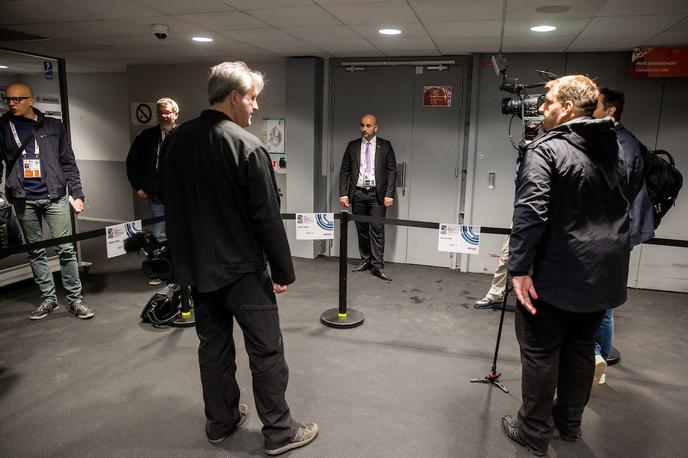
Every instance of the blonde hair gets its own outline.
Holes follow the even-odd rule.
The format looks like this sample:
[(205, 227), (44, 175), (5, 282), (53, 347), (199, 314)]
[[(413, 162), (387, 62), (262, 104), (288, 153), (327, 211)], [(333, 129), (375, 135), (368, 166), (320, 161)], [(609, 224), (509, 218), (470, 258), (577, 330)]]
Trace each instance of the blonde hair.
[(179, 110), (178, 104), (172, 99), (170, 98), (164, 97), (159, 99), (156, 103), (156, 107), (159, 107), (165, 105), (169, 105), (174, 113), (177, 113)]
[(577, 114), (582, 115), (592, 115), (596, 108), (599, 94), (598, 88), (592, 80), (583, 75), (568, 75), (546, 83), (546, 87), (559, 101), (563, 103), (571, 101)]

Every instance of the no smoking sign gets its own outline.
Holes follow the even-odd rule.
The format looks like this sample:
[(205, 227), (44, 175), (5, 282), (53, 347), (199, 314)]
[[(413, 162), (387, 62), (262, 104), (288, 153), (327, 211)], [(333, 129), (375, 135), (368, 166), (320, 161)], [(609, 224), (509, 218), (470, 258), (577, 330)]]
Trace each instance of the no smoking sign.
[(131, 125), (155, 125), (157, 121), (155, 114), (155, 103), (141, 102), (132, 102), (130, 109)]

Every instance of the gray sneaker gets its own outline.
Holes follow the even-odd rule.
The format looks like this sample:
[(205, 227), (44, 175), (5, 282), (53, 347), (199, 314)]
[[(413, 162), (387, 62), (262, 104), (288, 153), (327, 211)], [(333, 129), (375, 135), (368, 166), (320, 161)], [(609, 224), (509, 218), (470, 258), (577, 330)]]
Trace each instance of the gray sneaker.
[(94, 311), (80, 301), (74, 301), (69, 306), (69, 312), (81, 319), (91, 319), (94, 315)]
[(305, 446), (314, 440), (317, 436), (319, 432), (319, 426), (315, 423), (310, 423), (305, 425), (299, 425), (292, 440), (280, 446), (276, 446), (272, 448), (266, 448), (265, 453), (272, 456), (279, 455), (293, 449)]
[(40, 320), (46, 317), (59, 307), (58, 303), (52, 299), (45, 299), (30, 315), (30, 320)]

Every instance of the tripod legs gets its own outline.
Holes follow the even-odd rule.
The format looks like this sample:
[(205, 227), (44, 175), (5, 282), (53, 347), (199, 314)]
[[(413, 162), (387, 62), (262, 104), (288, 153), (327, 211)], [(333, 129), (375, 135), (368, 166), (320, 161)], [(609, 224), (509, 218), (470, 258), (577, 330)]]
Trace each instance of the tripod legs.
[(506, 393), (510, 391), (498, 380), (501, 374), (497, 372), (497, 361), (499, 348), (500, 344), (504, 318), (505, 314), (508, 295), (511, 289), (507, 287), (505, 291), (504, 298), (502, 304), (496, 344), (494, 353), (492, 369), (487, 375), (481, 378), (471, 378), (470, 383), (482, 383), (491, 384), (496, 386)]

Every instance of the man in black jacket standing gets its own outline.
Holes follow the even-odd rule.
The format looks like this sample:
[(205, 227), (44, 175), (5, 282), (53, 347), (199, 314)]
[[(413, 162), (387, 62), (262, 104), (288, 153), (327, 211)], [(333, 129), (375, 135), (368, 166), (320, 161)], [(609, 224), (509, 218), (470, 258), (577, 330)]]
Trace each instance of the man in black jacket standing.
[(302, 425), (293, 421), (285, 397), (288, 377), (275, 293), (283, 293), (295, 279), (289, 246), (280, 213), (279, 195), (269, 155), (259, 139), (244, 129), (250, 125), (253, 112), (258, 110), (257, 97), (264, 85), (262, 75), (250, 69), (242, 62), (226, 62), (211, 68), (208, 83), (210, 109), (175, 130), (166, 143), (163, 174), (163, 182), (167, 227), (175, 283), (191, 285), (196, 315), (196, 330), (200, 340), (199, 359), (205, 407), (207, 439), (212, 443), (222, 442), (246, 419), (247, 405), (239, 404), (240, 390), (236, 380), (235, 349), (232, 332), (234, 318), (242, 329), (251, 368), (256, 409), (262, 422), (266, 454), (277, 455), (308, 444), (317, 436), (319, 429), (316, 423)]
[[(345, 207), (353, 206), (353, 214), (382, 217), (386, 215), (386, 208), (393, 204), (396, 186), (396, 161), (391, 142), (376, 136), (378, 128), (376, 116), (367, 113), (361, 119), (360, 128), (362, 137), (349, 142), (343, 157), (340, 172), (340, 204)], [(354, 271), (372, 270), (372, 274), (383, 280), (391, 281), (392, 277), (385, 273), (383, 257), (385, 240), (384, 235), (384, 224), (361, 222), (356, 221), (359, 249), (363, 262)]]
[(574, 441), (580, 437), (582, 414), (590, 393), (594, 366), (593, 351), (596, 333), (606, 310), (620, 305), (626, 301), (626, 286), (630, 248), (628, 203), (624, 195), (626, 179), (612, 119), (594, 119), (590, 117), (597, 105), (598, 91), (594, 83), (584, 75), (564, 76), (547, 84), (548, 92), (540, 110), (544, 115), (544, 134), (529, 145), (519, 166), (516, 181), (516, 191), (508, 268), (519, 303), (515, 320), (516, 335), (520, 346), (522, 366), (522, 404), (516, 419), (507, 414), (501, 421), (506, 436), (536, 455), (545, 455), (555, 427), (565, 440)]
[[(159, 198), (159, 175), (161, 159), (160, 154), (160, 149), (165, 138), (176, 126), (176, 121), (179, 115), (178, 105), (174, 100), (165, 97), (158, 100), (156, 104), (156, 113), (158, 125), (141, 131), (133, 141), (126, 159), (127, 176), (138, 197), (148, 201), (151, 217), (163, 216), (165, 212), (164, 206)], [(154, 234), (160, 239), (166, 238), (165, 229), (165, 223), (154, 223), (153, 230)]]
[[(8, 173), (6, 187), (15, 208), (27, 243), (43, 241), (43, 223), (46, 223), (51, 238), (68, 236), (72, 234), (70, 202), (75, 212), (80, 213), (84, 210), (84, 197), (78, 167), (64, 126), (60, 120), (46, 116), (34, 106), (34, 96), (30, 86), (23, 83), (14, 83), (7, 86), (5, 98), (10, 112), (0, 120), (0, 146), (5, 164), (12, 166)], [(76, 252), (72, 243), (65, 243), (56, 247), (60, 262), (61, 277), (71, 313), (80, 319), (91, 319), (95, 312), (82, 301), (82, 286), (79, 276)], [(51, 269), (45, 249), (29, 250), (29, 259), (34, 279), (41, 291), (42, 302), (30, 315), (31, 320), (42, 320), (59, 307)], [(22, 144), (25, 148), (20, 152)]]

